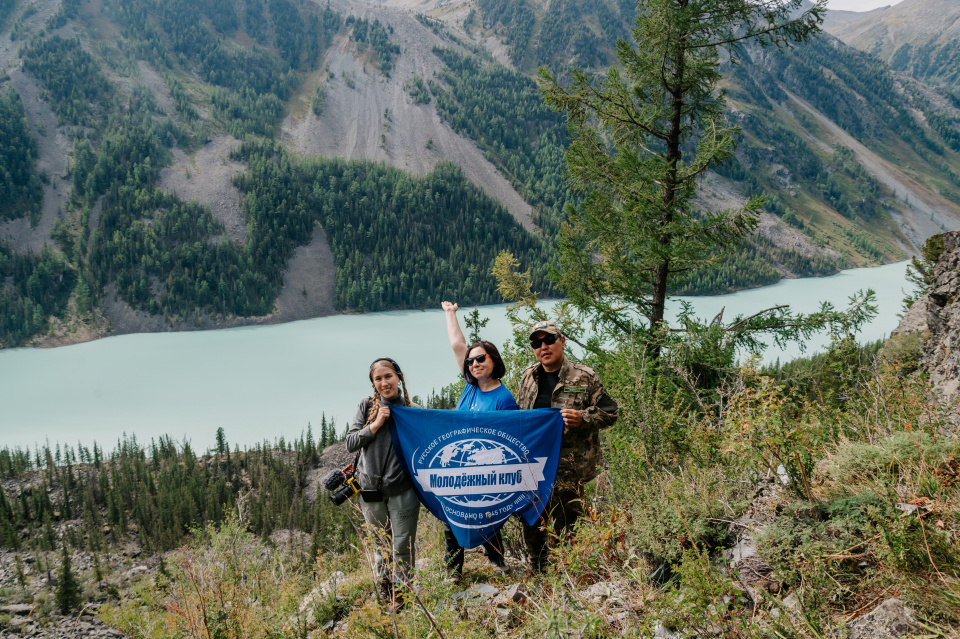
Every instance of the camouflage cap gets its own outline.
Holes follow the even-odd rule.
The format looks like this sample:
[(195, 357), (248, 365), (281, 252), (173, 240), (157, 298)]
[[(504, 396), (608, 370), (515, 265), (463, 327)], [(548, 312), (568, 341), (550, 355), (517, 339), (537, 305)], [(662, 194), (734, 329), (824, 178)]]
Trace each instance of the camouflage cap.
[(544, 333), (562, 336), (561, 332), (553, 320), (549, 320), (547, 321), (542, 321), (535, 324), (531, 327), (530, 336), (531, 337), (537, 333)]

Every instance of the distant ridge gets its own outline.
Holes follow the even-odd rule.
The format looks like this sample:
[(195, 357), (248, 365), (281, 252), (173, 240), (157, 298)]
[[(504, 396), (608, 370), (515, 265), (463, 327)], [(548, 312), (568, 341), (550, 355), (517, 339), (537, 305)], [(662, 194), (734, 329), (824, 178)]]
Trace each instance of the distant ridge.
[(868, 12), (829, 11), (823, 28), (847, 44), (878, 57), (897, 71), (903, 71), (956, 93), (960, 92), (960, 3), (955, 0), (904, 0), (898, 4)]

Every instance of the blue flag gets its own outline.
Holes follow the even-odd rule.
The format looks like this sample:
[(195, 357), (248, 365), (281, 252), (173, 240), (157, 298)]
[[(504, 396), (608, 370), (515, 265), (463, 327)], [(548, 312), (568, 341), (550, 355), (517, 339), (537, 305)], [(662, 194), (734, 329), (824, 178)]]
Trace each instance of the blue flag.
[(535, 524), (549, 500), (555, 481), (564, 422), (558, 408), (518, 411), (477, 411), (431, 410), (391, 406), (392, 423), (391, 434), (394, 447), (410, 475), (422, 503), (438, 518), (449, 523), (460, 545), (471, 549), (490, 539), (512, 513), (518, 512), (531, 525)]

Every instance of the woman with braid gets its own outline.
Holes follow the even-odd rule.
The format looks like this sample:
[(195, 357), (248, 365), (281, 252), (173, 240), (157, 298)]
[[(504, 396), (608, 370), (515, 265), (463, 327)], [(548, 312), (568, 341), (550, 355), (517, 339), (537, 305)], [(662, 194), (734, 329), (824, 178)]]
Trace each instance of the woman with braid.
[[(476, 341), (468, 346), (456, 315), (458, 304), (443, 301), (441, 306), (445, 313), (449, 341), (459, 369), (466, 384), (455, 410), (480, 411), (517, 410), (518, 405), (510, 391), (499, 381), (507, 371), (497, 348), (489, 341)], [(443, 523), (446, 545), (446, 564), (456, 582), (461, 579), (464, 562), (464, 550), (459, 544), (449, 524)], [(483, 543), (484, 552), (489, 561), (498, 569), (506, 568), (502, 538), (499, 528), (491, 538)]]
[(410, 400), (403, 374), (398, 364), (389, 357), (376, 359), (371, 365), (369, 375), (374, 391), (373, 395), (362, 400), (346, 437), (346, 449), (351, 452), (361, 451), (357, 464), (356, 474), (362, 489), (360, 505), (366, 522), (371, 528), (387, 531), (392, 542), (396, 571), (378, 550), (375, 555), (376, 567), (382, 593), (388, 601), (395, 598), (399, 605), (403, 603), (400, 593), (394, 593), (394, 586), (398, 578), (409, 586), (415, 561), (415, 544), (420, 505), (410, 477), (395, 452), (390, 434), (391, 406), (415, 406)]

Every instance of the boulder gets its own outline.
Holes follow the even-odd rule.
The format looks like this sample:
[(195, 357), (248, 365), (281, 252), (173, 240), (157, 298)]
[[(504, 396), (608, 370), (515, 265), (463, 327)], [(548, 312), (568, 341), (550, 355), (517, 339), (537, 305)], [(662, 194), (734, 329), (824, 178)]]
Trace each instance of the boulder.
[(497, 603), (506, 605), (512, 603), (523, 605), (529, 598), (529, 594), (525, 588), (520, 584), (514, 584), (507, 587), (495, 597)]
[(600, 606), (610, 604), (621, 603), (626, 589), (625, 584), (620, 581), (614, 581), (610, 582), (602, 581), (591, 585), (585, 589), (582, 593), (584, 599), (594, 606)]
[(314, 588), (304, 597), (299, 606), (298, 610), (301, 614), (309, 612), (312, 612), (315, 603), (320, 597), (320, 592), (318, 588)]
[(320, 592), (325, 596), (329, 596), (336, 593), (338, 587), (346, 581), (346, 574), (340, 571), (335, 571), (329, 578), (320, 584)]
[(848, 624), (847, 629), (848, 639), (898, 639), (914, 632), (918, 627), (913, 611), (907, 607), (897, 598), (892, 598), (885, 601), (870, 613)]
[(670, 630), (659, 621), (655, 621), (653, 629), (654, 633), (653, 635), (654, 639), (677, 639), (678, 635)]
[(29, 615), (34, 610), (35, 606), (30, 604), (12, 604), (0, 607), (0, 611), (8, 614), (12, 616), (19, 615)]
[(933, 327), (939, 326), (940, 307), (928, 296), (924, 296), (915, 302), (904, 315), (896, 329), (891, 332), (891, 337), (902, 334), (917, 332), (931, 334)]
[(480, 583), (482, 584), (475, 584), (466, 590), (451, 595), (450, 599), (451, 603), (456, 604), (461, 602), (468, 605), (484, 605), (492, 603), (497, 604), (497, 599), (500, 595), (500, 589), (493, 585)]
[(773, 570), (765, 560), (758, 554), (755, 539), (777, 517), (777, 509), (785, 499), (784, 488), (781, 481), (771, 480), (758, 485), (756, 495), (744, 514), (735, 523), (736, 541), (732, 547), (724, 552), (723, 558), (727, 563), (730, 573), (739, 585), (753, 601), (757, 601), (760, 591), (775, 594), (781, 590), (781, 583), (771, 576)]

